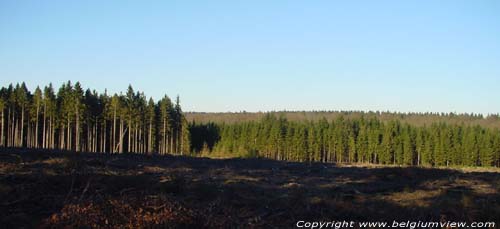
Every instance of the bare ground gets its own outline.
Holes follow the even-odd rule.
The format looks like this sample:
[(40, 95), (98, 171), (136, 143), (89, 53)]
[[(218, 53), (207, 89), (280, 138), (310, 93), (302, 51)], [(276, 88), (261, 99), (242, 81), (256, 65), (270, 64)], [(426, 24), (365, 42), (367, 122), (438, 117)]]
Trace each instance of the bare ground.
[(0, 149), (0, 225), (6, 228), (32, 227), (51, 228), (97, 227), (122, 228), (152, 227), (185, 228), (201, 227), (206, 228), (254, 228), (269, 227), (292, 228), (298, 220), (399, 221), (413, 220), (430, 221), (487, 221), (500, 222), (500, 173), (496, 170), (489, 171), (361, 166), (336, 166), (332, 164), (291, 163), (260, 159), (214, 159), (166, 156), (116, 155), (16, 149)]

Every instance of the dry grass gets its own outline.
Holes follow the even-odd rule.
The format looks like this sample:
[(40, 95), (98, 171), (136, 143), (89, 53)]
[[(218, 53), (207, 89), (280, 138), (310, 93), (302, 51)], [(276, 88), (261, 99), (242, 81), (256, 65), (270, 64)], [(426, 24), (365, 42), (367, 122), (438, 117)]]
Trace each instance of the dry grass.
[(411, 192), (406, 192), (408, 191), (394, 193), (383, 197), (382, 200), (390, 202), (399, 205), (403, 207), (430, 207), (432, 204), (432, 200), (439, 196), (443, 194), (441, 190), (433, 190), (429, 191), (425, 190), (418, 190)]
[(384, 167), (368, 165), (355, 165), (337, 166), (329, 164), (313, 164), (291, 163), (254, 159), (232, 159), (218, 160), (203, 158), (142, 156), (138, 155), (124, 155), (82, 154), (49, 152), (5, 150), (0, 150), (0, 223), (7, 228), (32, 227), (54, 227), (58, 228), (91, 227), (122, 228), (155, 227), (186, 228), (200, 227), (205, 228), (257, 228), (264, 227), (291, 228), (298, 219), (305, 220), (421, 220), (500, 221), (500, 173), (493, 171), (419, 168), (405, 167)]
[(48, 165), (62, 165), (64, 166), (68, 164), (69, 162), (70, 161), (66, 158), (51, 158), (43, 160), (40, 162)]

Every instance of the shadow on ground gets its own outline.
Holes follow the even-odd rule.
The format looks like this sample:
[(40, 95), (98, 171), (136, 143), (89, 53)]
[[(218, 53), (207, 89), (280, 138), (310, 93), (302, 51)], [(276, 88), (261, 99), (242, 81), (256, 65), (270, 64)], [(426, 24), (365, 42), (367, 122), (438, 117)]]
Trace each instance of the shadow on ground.
[(337, 167), (331, 164), (320, 164), (291, 163), (260, 159), (234, 159), (218, 160), (199, 158), (164, 156), (118, 155), (9, 149), (0, 149), (0, 198), (1, 224), (8, 228), (27, 227), (165, 227), (176, 228), (198, 227), (221, 228), (248, 227), (293, 227), (298, 220), (399, 221), (415, 220), (428, 221), (487, 221), (500, 222), (500, 173), (490, 172), (462, 172), (455, 170), (412, 168)]

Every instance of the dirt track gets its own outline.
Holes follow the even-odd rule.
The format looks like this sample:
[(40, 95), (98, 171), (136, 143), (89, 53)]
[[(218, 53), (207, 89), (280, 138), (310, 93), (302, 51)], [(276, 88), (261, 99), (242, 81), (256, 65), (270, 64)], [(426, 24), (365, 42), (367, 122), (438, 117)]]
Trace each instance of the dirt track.
[(455, 170), (408, 168), (339, 167), (329, 164), (313, 164), (289, 163), (257, 159), (237, 159), (217, 160), (204, 158), (143, 156), (139, 155), (114, 155), (10, 149), (0, 149), (0, 224), (7, 228), (28, 227), (129, 227), (164, 226), (171, 228), (194, 227), (226, 228), (243, 227), (294, 227), (297, 220), (346, 220), (350, 221), (383, 220), (391, 221), (420, 220), (492, 221), (500, 223), (500, 172), (462, 172)]

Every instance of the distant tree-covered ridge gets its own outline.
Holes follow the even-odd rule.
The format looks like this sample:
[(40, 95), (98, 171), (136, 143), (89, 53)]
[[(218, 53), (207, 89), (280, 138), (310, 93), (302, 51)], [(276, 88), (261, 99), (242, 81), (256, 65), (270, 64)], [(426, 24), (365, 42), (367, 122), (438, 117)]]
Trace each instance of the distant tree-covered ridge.
[(152, 98), (147, 99), (143, 92), (135, 92), (130, 85), (125, 94), (118, 94), (108, 95), (107, 92), (101, 93), (88, 89), (84, 90), (78, 82), (73, 85), (69, 80), (56, 91), (51, 84), (43, 88), (38, 87), (31, 93), (24, 83), (2, 87), (0, 91), (0, 108), (1, 112), (0, 135), (0, 146), (7, 147), (23, 147), (79, 151), (121, 153), (125, 152), (146, 153), (157, 152), (161, 154), (171, 153), (176, 154), (188, 153), (190, 147), (188, 125), (182, 111), (178, 96), (174, 104), (167, 95), (156, 103)]
[(375, 115), (368, 118), (364, 116), (345, 118), (341, 115), (330, 121), (325, 118), (315, 121), (305, 120), (289, 121), (284, 114), (277, 116), (273, 113), (264, 114), (262, 119), (257, 121), (219, 122), (198, 123), (194, 120), (190, 125), (193, 151), (216, 155), (262, 157), (280, 160), (343, 163), (367, 163), (401, 165), (436, 166), (500, 166), (500, 130), (496, 128), (486, 128), (479, 125), (461, 124), (451, 124), (444, 122), (435, 122), (429, 125), (413, 125), (394, 119), (387, 121), (383, 121)]
[(412, 112), (408, 113), (381, 111), (295, 111), (274, 111), (270, 112), (221, 112), (217, 113), (197, 112), (185, 112), (186, 117), (189, 122), (195, 121), (197, 123), (206, 123), (210, 122), (217, 123), (235, 123), (249, 121), (260, 121), (266, 114), (271, 113), (277, 116), (283, 116), (290, 121), (318, 121), (325, 119), (332, 122), (341, 116), (345, 119), (358, 119), (362, 117), (368, 119), (375, 117), (381, 121), (386, 122), (397, 120), (401, 122), (416, 126), (422, 126), (440, 122), (450, 124), (479, 125), (488, 128), (500, 128), (500, 116), (497, 114), (492, 114), (485, 116), (483, 114), (465, 113), (461, 114), (453, 113), (434, 113), (430, 112), (420, 113)]

